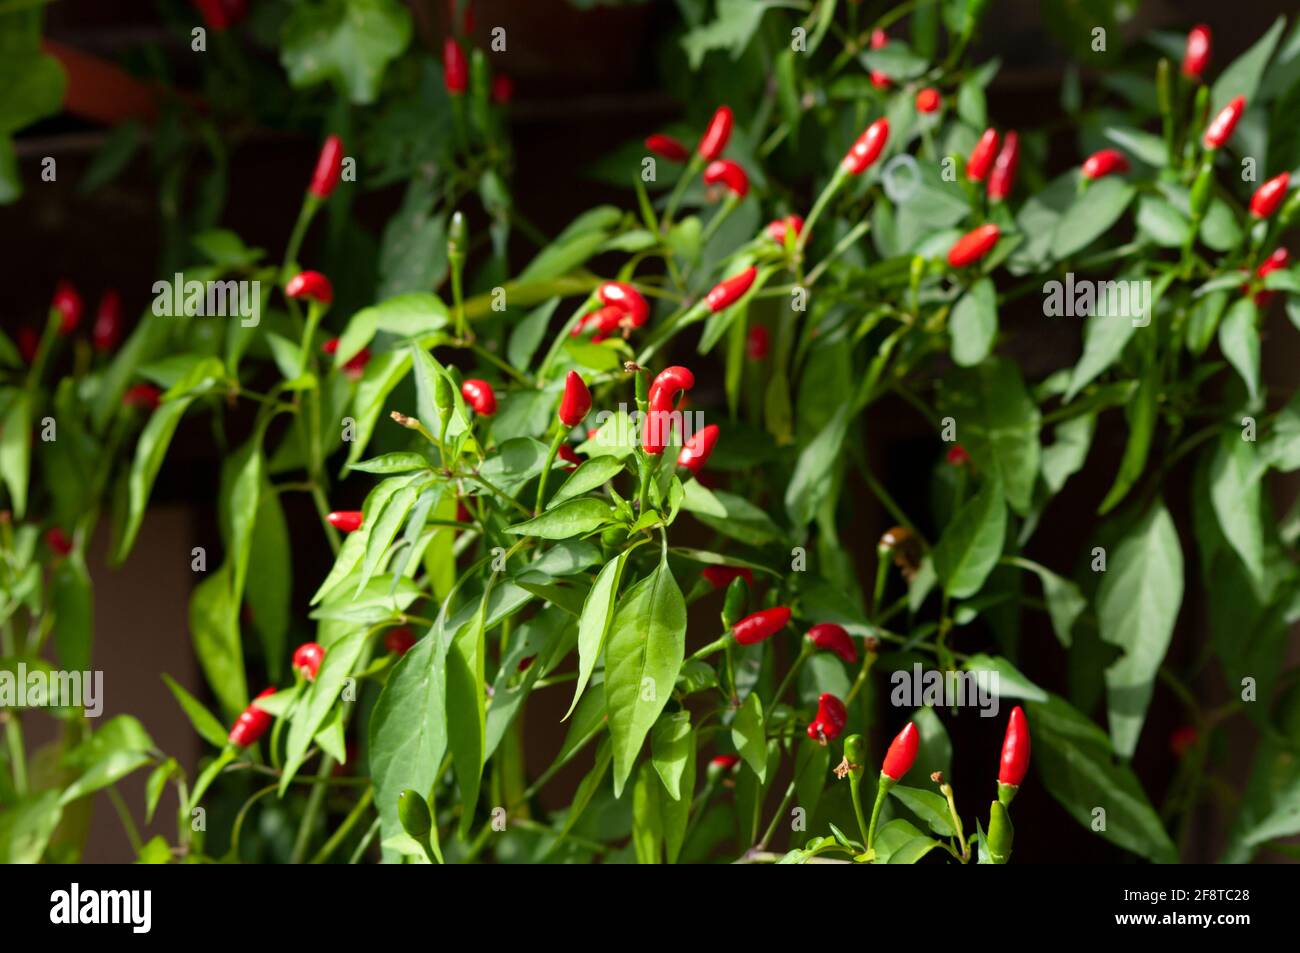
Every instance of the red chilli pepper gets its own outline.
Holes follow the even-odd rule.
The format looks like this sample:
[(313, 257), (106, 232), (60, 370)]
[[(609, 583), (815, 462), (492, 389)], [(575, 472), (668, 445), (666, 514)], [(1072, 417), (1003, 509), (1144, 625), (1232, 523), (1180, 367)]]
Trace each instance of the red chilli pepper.
[(720, 159), (712, 162), (706, 167), (703, 176), (705, 183), (711, 185), (722, 185), (738, 197), (743, 197), (748, 193), (749, 185), (748, 175), (742, 166), (730, 159)]
[(1000, 228), (993, 224), (985, 224), (975, 229), (958, 239), (949, 250), (948, 263), (955, 268), (965, 267), (981, 259), (991, 251), (1000, 237)]
[(1185, 725), (1174, 730), (1170, 735), (1169, 744), (1171, 752), (1178, 758), (1183, 758), (1196, 743), (1198, 739), (1198, 734), (1195, 726)]
[(399, 655), (403, 655), (415, 645), (416, 638), (408, 627), (399, 627), (388, 631), (385, 635), (384, 643), (387, 651)]
[(998, 778), (999, 783), (1018, 787), (1022, 782), (1027, 772), (1031, 750), (1030, 732), (1027, 720), (1021, 706), (1015, 706), (1010, 714), (1003, 743)]
[(923, 114), (933, 113), (939, 109), (942, 103), (940, 92), (932, 87), (926, 87), (918, 92), (915, 99), (915, 104), (917, 111)]
[(841, 168), (850, 175), (860, 175), (879, 157), (887, 142), (890, 129), (888, 119), (881, 118), (870, 125), (860, 136), (842, 159)]
[(642, 430), (642, 448), (648, 454), (657, 456), (664, 451), (673, 421), (671, 416), (675, 408), (679, 394), (693, 388), (695, 380), (692, 371), (682, 366), (670, 366), (656, 376), (649, 389), (648, 400), (648, 414)]
[(445, 88), (449, 95), (456, 96), (464, 94), (468, 85), (468, 66), (461, 46), (454, 38), (448, 37), (444, 43), (444, 53), (443, 72)]
[(1122, 153), (1114, 149), (1102, 149), (1088, 157), (1082, 165), (1081, 170), (1083, 177), (1090, 180), (1095, 180), (1111, 174), (1128, 172), (1130, 166), (1128, 160)]
[(267, 688), (254, 699), (237, 718), (228, 735), (229, 742), (239, 747), (248, 747), (257, 742), (266, 732), (274, 720), (269, 713), (257, 706), (256, 700), (275, 694), (275, 688)]
[(567, 444), (561, 444), (557, 451), (557, 457), (569, 465), (565, 469), (573, 469), (580, 465), (582, 461), (571, 447)]
[(785, 245), (788, 230), (792, 229), (796, 239), (802, 234), (804, 223), (802, 216), (792, 214), (780, 219), (776, 219), (769, 223), (766, 229), (767, 235), (779, 245)]
[(1199, 80), (1208, 64), (1211, 53), (1211, 30), (1206, 24), (1197, 24), (1188, 33), (1182, 67), (1183, 74), (1192, 79)]
[(345, 533), (352, 533), (361, 527), (363, 520), (363, 511), (336, 511), (327, 514), (327, 521), (338, 530)]
[(487, 381), (479, 379), (467, 379), (462, 383), (461, 390), (463, 398), (469, 403), (476, 413), (483, 416), (491, 416), (496, 412), (497, 406), (495, 394), (492, 387)]
[(989, 127), (981, 136), (969, 157), (966, 170), (967, 179), (976, 182), (983, 181), (988, 174), (998, 153), (999, 135), (995, 129)]
[(788, 607), (778, 606), (753, 613), (737, 621), (732, 628), (736, 643), (743, 645), (752, 645), (763, 641), (772, 636), (789, 622), (791, 611)]
[(592, 404), (592, 398), (588, 387), (576, 371), (569, 371), (566, 379), (564, 393), (558, 409), (558, 419), (566, 426), (571, 428), (577, 426), (587, 416)]
[(120, 294), (114, 289), (107, 289), (101, 296), (91, 334), (93, 348), (103, 354), (114, 350), (122, 337), (123, 327)]
[(947, 463), (953, 466), (963, 466), (969, 462), (970, 458), (969, 453), (959, 444), (954, 444), (948, 451), (946, 457)]
[(247, 0), (195, 0), (195, 5), (199, 10), (207, 28), (219, 32), (226, 30), (243, 18), (247, 12)]
[(597, 295), (602, 304), (615, 307), (628, 316), (633, 327), (642, 327), (649, 318), (649, 306), (643, 295), (631, 284), (624, 282), (605, 282), (597, 289)]
[(151, 412), (159, 407), (162, 392), (156, 386), (145, 383), (130, 386), (123, 394), (122, 400), (123, 406), (142, 408)]
[(677, 138), (664, 134), (656, 133), (645, 138), (644, 145), (648, 151), (671, 162), (685, 162), (690, 156), (689, 150)]
[(66, 280), (60, 280), (56, 286), (51, 301), (51, 309), (58, 311), (60, 315), (60, 322), (58, 333), (63, 336), (71, 334), (80, 323), (83, 312), (83, 304), (81, 296), (72, 283)]
[(679, 454), (677, 461), (677, 466), (689, 470), (693, 475), (697, 474), (706, 464), (717, 442), (720, 432), (719, 426), (711, 423), (690, 436), (685, 442)]
[(858, 653), (855, 645), (851, 637), (843, 627), (834, 623), (820, 623), (812, 627), (807, 634), (807, 639), (820, 649), (833, 652), (848, 664), (855, 664), (858, 659)]
[(1019, 156), (1019, 145), (1018, 134), (1014, 131), (1009, 131), (1004, 138), (1003, 145), (996, 158), (987, 182), (987, 193), (990, 201), (1000, 201), (1009, 197), (1014, 188)]
[(886, 754), (882, 767), (882, 775), (896, 782), (906, 775), (915, 762), (919, 745), (919, 733), (913, 722), (909, 722), (892, 742)]
[[(1290, 259), (1289, 249), (1280, 246), (1263, 262), (1256, 268), (1256, 276), (1261, 279), (1273, 272), (1288, 267)], [(1255, 293), (1254, 300), (1259, 307), (1266, 307), (1276, 296), (1277, 292), (1269, 290), (1261, 290)], [(1243, 291), (1248, 290), (1244, 286)]]
[(491, 94), (493, 101), (500, 105), (508, 105), (514, 98), (514, 83), (510, 76), (503, 74), (498, 74), (492, 79)]
[(314, 680), (317, 675), (325, 655), (325, 649), (317, 643), (309, 642), (301, 645), (295, 650), (292, 660), (293, 667), (302, 673), (307, 680)]
[(705, 567), (700, 574), (715, 590), (726, 589), (735, 578), (744, 578), (747, 584), (752, 588), (754, 579), (752, 570), (746, 567), (739, 567), (714, 565)]
[(720, 156), (727, 144), (731, 134), (734, 118), (731, 108), (723, 104), (716, 110), (705, 132), (698, 143), (697, 152), (705, 161), (712, 161)]
[(61, 527), (52, 527), (45, 533), (45, 541), (49, 549), (58, 556), (67, 556), (73, 549), (72, 541)]
[(343, 143), (337, 135), (330, 135), (326, 139), (319, 153), (318, 160), (309, 185), (309, 192), (323, 199), (328, 198), (340, 182), (343, 154)]
[(285, 285), (285, 296), (296, 299), (305, 299), (328, 305), (333, 301), (333, 291), (332, 286), (328, 278), (320, 272), (312, 271), (304, 271), (295, 275)]
[(1237, 96), (1225, 106), (1221, 110), (1208, 125), (1204, 133), (1202, 141), (1205, 148), (1213, 150), (1222, 146), (1230, 139), (1245, 108), (1245, 97)]
[(824, 745), (838, 737), (847, 722), (847, 711), (843, 702), (832, 693), (822, 693), (819, 698), (817, 716), (807, 729), (808, 736)]
[(29, 326), (19, 327), (16, 337), (16, 344), (23, 361), (30, 365), (34, 360), (39, 348), (40, 336), (35, 329)]
[(753, 265), (743, 271), (720, 282), (706, 296), (706, 305), (712, 313), (720, 312), (733, 304), (747, 293), (756, 278), (757, 270)]
[[(891, 84), (891, 78), (882, 71), (874, 69), (870, 71), (870, 82), (875, 89), (887, 89)], [(872, 31), (870, 42), (871, 49), (879, 49), (885, 47), (889, 41), (888, 36), (884, 30), (878, 28)]]
[(766, 326), (756, 325), (747, 330), (746, 351), (750, 360), (760, 361), (766, 358), (770, 351), (770, 333)]
[(1264, 219), (1272, 216), (1284, 200), (1289, 186), (1290, 177), (1288, 172), (1283, 172), (1260, 185), (1251, 198), (1249, 208), (1252, 215), (1257, 218)]

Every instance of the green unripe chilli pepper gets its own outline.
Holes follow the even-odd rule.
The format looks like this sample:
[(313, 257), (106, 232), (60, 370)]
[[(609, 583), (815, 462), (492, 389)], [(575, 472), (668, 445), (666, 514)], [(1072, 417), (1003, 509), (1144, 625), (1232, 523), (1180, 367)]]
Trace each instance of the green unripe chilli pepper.
[(999, 800), (991, 803), (989, 822), (986, 840), (991, 861), (995, 864), (1007, 864), (1011, 853), (1014, 831), (1007, 809)]

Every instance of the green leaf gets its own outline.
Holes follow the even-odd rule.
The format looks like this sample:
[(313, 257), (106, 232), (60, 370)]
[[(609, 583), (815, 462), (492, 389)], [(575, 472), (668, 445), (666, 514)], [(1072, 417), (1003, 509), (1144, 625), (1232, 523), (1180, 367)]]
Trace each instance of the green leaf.
[(488, 599), (493, 588), (489, 585), (477, 611), (463, 627), (449, 632), (451, 643), (447, 655), (447, 717), (449, 741), (462, 808), (458, 830), (463, 839), (472, 827), (479, 795), (486, 756), (486, 621)]
[(1264, 529), (1261, 517), (1261, 480), (1264, 468), (1259, 459), (1254, 442), (1243, 439), (1240, 431), (1228, 427), (1220, 436), (1209, 470), (1210, 496), (1216, 517), (1225, 538), (1240, 557), (1260, 592), (1265, 592)]
[(1046, 701), (1048, 696), (1045, 692), (1026, 677), (1005, 658), (979, 653), (968, 657), (962, 666), (969, 672), (996, 675), (996, 682), (990, 676), (988, 684), (996, 687), (995, 695), (1002, 698), (1017, 698), (1035, 701)]
[[(448, 309), (437, 296), (422, 289), (427, 285), (422, 285), (416, 290), (406, 289), (407, 293), (395, 291), (388, 295), (381, 290), (379, 304), (364, 308), (352, 316), (339, 339), (333, 358), (334, 367), (342, 368), (364, 348), (371, 343), (376, 333), (382, 331), (403, 338), (417, 338), (439, 331), (449, 325)], [(427, 284), (434, 283), (431, 277)]]
[(1087, 318), (1084, 331), (1084, 352), (1072, 373), (1069, 387), (1064, 398), (1068, 403), (1086, 386), (1116, 361), (1137, 329), (1132, 321), (1107, 315), (1095, 314)]
[(224, 748), (227, 742), (227, 731), (216, 717), (197, 699), (168, 675), (164, 673), (162, 678), (191, 723), (198, 735), (219, 749)]
[(594, 531), (609, 522), (611, 515), (611, 507), (601, 500), (590, 498), (581, 498), (566, 502), (532, 519), (507, 527), (505, 531), (511, 534), (557, 540), (567, 539)]
[(895, 40), (878, 49), (870, 49), (860, 53), (858, 59), (866, 69), (879, 71), (896, 81), (913, 79), (925, 72), (929, 65), (927, 60), (913, 53), (907, 44)]
[(1160, 247), (1179, 248), (1185, 244), (1190, 230), (1190, 223), (1174, 206), (1162, 198), (1152, 195), (1144, 195), (1139, 202), (1137, 217), (1137, 226), (1139, 231)]
[(750, 692), (737, 713), (731, 727), (731, 738), (738, 752), (763, 783), (766, 779), (766, 769), (767, 763), (764, 712), (761, 700), (757, 692)]
[(991, 279), (981, 278), (965, 293), (954, 308), (949, 323), (951, 338), (951, 351), (954, 362), (963, 367), (972, 367), (982, 362), (990, 353), (998, 328), (996, 292)]
[(408, 349), (376, 355), (366, 366), (362, 380), (358, 385), (352, 404), (353, 415), (356, 421), (354, 439), (351, 443), (344, 471), (360, 459), (370, 440), (380, 415), (384, 410), (390, 393), (411, 369), (411, 356)]
[(643, 763), (637, 775), (632, 797), (632, 843), (638, 864), (658, 864), (660, 860), (663, 837), (662, 816), (660, 802), (664, 789), (650, 764)]
[(890, 854), (888, 863), (909, 865), (917, 863), (927, 854), (933, 850), (942, 846), (940, 842), (928, 837), (914, 838), (902, 845)]
[(1048, 610), (1056, 636), (1064, 647), (1069, 648), (1072, 641), (1072, 631), (1074, 624), (1088, 604), (1078, 586), (1073, 582), (1036, 563), (1021, 559), (1017, 564), (1035, 573), (1041, 581)]
[(1118, 177), (1100, 179), (1091, 183), (1082, 193), (1078, 195), (1057, 224), (1052, 243), (1052, 256), (1058, 260), (1066, 258), (1081, 250), (1103, 234), (1120, 218), (1136, 194), (1136, 188)]
[(7, 864), (34, 864), (39, 863), (52, 836), (62, 817), (62, 806), (59, 790), (46, 790), (8, 806), (0, 814), (0, 862)]
[(669, 568), (665, 552), (658, 567), (648, 576), (629, 589), (617, 606), (606, 648), (606, 703), (613, 749), (615, 797), (620, 796), (646, 735), (670, 698), (677, 675), (685, 656), (686, 609), (682, 594)]
[[(828, 423), (800, 453), (785, 494), (786, 509), (795, 525), (802, 527), (809, 523), (830, 494), (850, 417), (849, 404), (841, 404)], [(688, 485), (686, 508), (691, 509), (690, 490)]]
[(128, 510), (125, 522), (118, 537), (113, 559), (116, 564), (122, 562), (132, 547), (142, 522), (147, 501), (173, 435), (183, 415), (195, 398), (184, 396), (163, 403), (154, 411), (139, 438), (128, 482)]
[(689, 710), (682, 710), (674, 713), (661, 715), (655, 724), (651, 734), (652, 763), (670, 799), (679, 801), (684, 795), (689, 799), (691, 792), (689, 788), (683, 793), (682, 782), (688, 763), (694, 756), (694, 737), (691, 727)]
[(602, 455), (586, 461), (573, 471), (547, 503), (548, 510), (557, 504), (578, 496), (603, 485), (625, 469), (621, 458), (609, 455)]
[(996, 480), (988, 480), (974, 497), (962, 506), (944, 532), (932, 554), (934, 567), (950, 598), (966, 598), (978, 592), (996, 564), (1002, 550), (1006, 529), (1006, 511), (1001, 487)]
[(81, 555), (74, 552), (57, 564), (52, 574), (50, 595), (54, 618), (54, 638), (60, 664), (66, 670), (82, 672), (90, 670), (93, 633), (93, 598), (90, 578)]
[(1103, 130), (1103, 135), (1112, 142), (1147, 165), (1160, 168), (1168, 164), (1168, 150), (1162, 137), (1131, 127), (1110, 126)]
[(355, 104), (366, 104), (375, 101), (386, 66), (406, 49), (411, 35), (411, 14), (396, 0), (326, 0), (320, 3), (297, 4), (285, 19), (281, 31), (280, 58), (293, 87), (302, 89), (330, 81)]
[(538, 347), (545, 336), (551, 319), (560, 301), (559, 297), (550, 299), (531, 311), (516, 324), (510, 336), (506, 353), (507, 359), (512, 366), (520, 370), (527, 370)]
[(1252, 298), (1247, 296), (1241, 298), (1231, 306), (1220, 324), (1218, 339), (1223, 354), (1245, 382), (1252, 402), (1257, 399), (1260, 385), (1260, 341), (1258, 327), (1258, 310)]
[(420, 469), (431, 469), (428, 459), (419, 453), (409, 452), (393, 452), (351, 465), (351, 469), (357, 471), (376, 474), (398, 474)]
[(890, 788), (890, 793), (927, 824), (934, 833), (942, 837), (950, 837), (955, 835), (947, 802), (944, 797), (931, 791), (896, 784)]
[(306, 695), (295, 711), (289, 726), (284, 763), (278, 792), (282, 797), (305, 759), (312, 741), (335, 705), (340, 704), (344, 682), (352, 673), (368, 644), (369, 632), (362, 628), (330, 641), (320, 640), (326, 651), (316, 678), (309, 685)]
[(6, 137), (40, 119), (58, 113), (62, 106), (68, 81), (63, 67), (55, 57), (34, 50), (24, 51), (9, 49), (0, 58), (0, 136)]
[(64, 757), (66, 766), (80, 772), (76, 780), (60, 794), (60, 803), (65, 806), (80, 798), (109, 786), (153, 760), (149, 752), (155, 748), (153, 741), (136, 719), (126, 714), (111, 719)]
[(1156, 423), (1159, 383), (1155, 369), (1151, 368), (1143, 375), (1135, 399), (1125, 408), (1129, 426), (1129, 437), (1113, 484), (1098, 508), (1098, 514), (1103, 515), (1111, 510), (1125, 497), (1129, 490), (1144, 473)]
[(733, 60), (739, 60), (758, 29), (765, 12), (775, 6), (782, 5), (772, 0), (718, 0), (716, 19), (688, 31), (681, 39), (682, 48), (686, 52), (692, 71), (699, 70), (707, 53), (717, 50), (728, 50)]
[(1110, 730), (1116, 751), (1123, 757), (1132, 757), (1152, 693), (1155, 676), (1168, 647), (1183, 596), (1183, 563), (1181, 547), (1170, 514), (1158, 499), (1135, 525), (1129, 528), (1111, 555), (1108, 568), (1096, 594), (1100, 636), (1126, 653), (1106, 670)]
[(1267, 32), (1248, 49), (1226, 67), (1212, 87), (1211, 94), (1210, 114), (1214, 115), (1236, 96), (1244, 96), (1248, 105), (1254, 101), (1256, 92), (1285, 25), (1285, 17), (1278, 17)]
[[(673, 799), (669, 790), (664, 768), (656, 761), (655, 766), (665, 786), (665, 796), (660, 797), (660, 806), (667, 862), (671, 864), (677, 862), (684, 842), (689, 822), (696, 780), (696, 734), (689, 730), (689, 714), (684, 711), (673, 717), (687, 728), (680, 742), (673, 745), (674, 759), (671, 763), (674, 773), (679, 762), (681, 767), (677, 788), (680, 797)], [(676, 756), (680, 749), (680, 758)]]
[(1186, 339), (1188, 350), (1194, 355), (1198, 357), (1205, 352), (1214, 335), (1228, 299), (1227, 292), (1219, 291), (1202, 296), (1193, 300), (1188, 318)]
[(941, 398), (942, 411), (957, 422), (957, 437), (980, 470), (999, 477), (1007, 500), (1018, 513), (1026, 513), (1031, 502), (1040, 460), (1039, 432), (1041, 416), (1016, 365), (1007, 358), (993, 357), (974, 368), (962, 369), (948, 376)]
[(191, 594), (189, 606), (189, 623), (194, 650), (204, 674), (227, 718), (233, 719), (244, 707), (248, 701), (239, 628), (239, 605), (232, 598), (230, 565), (226, 563), (196, 585)]
[(27, 391), (16, 392), (5, 413), (0, 431), (0, 475), (9, 491), (10, 504), (16, 517), (22, 519), (25, 514), (30, 465), (31, 440), (30, 421), (30, 396)]
[(573, 699), (563, 719), (567, 720), (577, 706), (603, 648), (613, 615), (614, 607), (622, 573), (630, 550), (625, 550), (603, 567), (587, 595), (579, 621), (578, 648), (579, 664)]
[(699, 521), (721, 533), (750, 545), (761, 546), (784, 537), (784, 533), (771, 519), (765, 511), (740, 496), (722, 491), (709, 490), (694, 479), (685, 484), (685, 493), (682, 505), (684, 509), (693, 513)]
[(128, 120), (113, 127), (89, 164), (78, 185), (78, 192), (83, 195), (88, 195), (114, 180), (130, 163), (141, 143), (141, 126), (137, 120)]
[(795, 786), (796, 804), (806, 811), (806, 816), (810, 819), (815, 816), (826, 784), (830, 757), (829, 746), (823, 745), (810, 738), (803, 738), (800, 742), (795, 765)]
[[(1120, 847), (1163, 864), (1177, 862), (1176, 850), (1131, 768), (1115, 762), (1115, 754), (1104, 732), (1064, 700), (1052, 694), (1046, 703), (1028, 703), (1029, 722), (1033, 727), (1035, 765), (1046, 789), (1079, 823)], [(1105, 811), (1105, 827), (1096, 826), (1098, 807)]]
[(893, 854), (906, 845), (917, 839), (933, 842), (924, 835), (920, 829), (906, 819), (897, 818), (879, 827), (874, 844), (875, 856), (875, 863), (889, 863)]

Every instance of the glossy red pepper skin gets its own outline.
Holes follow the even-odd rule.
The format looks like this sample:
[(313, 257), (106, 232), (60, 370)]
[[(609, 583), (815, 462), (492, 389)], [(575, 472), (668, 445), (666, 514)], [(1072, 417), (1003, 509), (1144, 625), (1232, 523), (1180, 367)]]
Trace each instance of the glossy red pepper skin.
[(630, 319), (632, 327), (638, 328), (644, 325), (648, 319), (650, 311), (649, 305), (643, 295), (631, 284), (624, 282), (605, 282), (597, 289), (597, 295), (602, 304), (617, 308)]
[(120, 294), (114, 289), (108, 289), (101, 295), (91, 333), (93, 349), (101, 353), (107, 353), (115, 349), (122, 337), (123, 327)]
[(988, 174), (998, 153), (999, 135), (995, 129), (989, 128), (983, 133), (969, 156), (966, 169), (966, 176), (968, 180), (975, 182), (982, 182)]
[(694, 476), (706, 465), (717, 442), (720, 432), (718, 425), (710, 424), (690, 436), (684, 443), (677, 460), (677, 466), (689, 470)]
[(760, 361), (766, 358), (770, 351), (770, 333), (764, 325), (756, 325), (748, 329), (746, 343), (746, 352), (749, 359), (755, 361)]
[(131, 386), (123, 393), (122, 402), (124, 406), (142, 408), (151, 412), (157, 409), (160, 404), (162, 392), (156, 386), (145, 383), (140, 383)]
[[(875, 89), (886, 89), (890, 87), (892, 81), (883, 71), (872, 69), (870, 73), (870, 82)], [(889, 42), (887, 34), (884, 30), (878, 28), (872, 31), (870, 42), (871, 49), (879, 49), (885, 47)]]
[(345, 533), (353, 532), (360, 528), (363, 522), (363, 511), (336, 511), (327, 514), (327, 521), (338, 530)]
[(399, 655), (403, 655), (415, 645), (416, 640), (414, 635), (408, 627), (399, 627), (389, 630), (385, 635), (384, 643), (387, 651)]
[(1000, 228), (992, 223), (980, 226), (963, 236), (950, 248), (947, 259), (950, 266), (956, 268), (965, 267), (985, 257), (997, 243), (1000, 236)]
[(1253, 194), (1249, 206), (1252, 216), (1262, 219), (1271, 217), (1277, 210), (1286, 197), (1289, 186), (1290, 177), (1289, 172), (1284, 172), (1263, 183)]
[(774, 220), (767, 225), (766, 234), (779, 245), (784, 245), (788, 231), (792, 229), (794, 235), (797, 239), (802, 233), (804, 225), (804, 217), (797, 215), (788, 215), (783, 218)]
[(753, 284), (757, 274), (757, 270), (753, 265), (743, 271), (720, 282), (706, 295), (706, 305), (712, 313), (720, 312), (734, 303), (746, 294)]
[(1087, 180), (1095, 180), (1112, 174), (1128, 172), (1130, 165), (1126, 157), (1116, 149), (1102, 149), (1088, 157), (1081, 166), (1081, 173)]
[[(1273, 272), (1288, 267), (1290, 259), (1289, 249), (1280, 246), (1263, 262), (1256, 268), (1256, 276), (1261, 279)], [(1276, 296), (1278, 292), (1263, 289), (1255, 293), (1254, 299), (1258, 307), (1266, 307)], [(1248, 286), (1243, 286), (1243, 292), (1248, 290)]]
[(490, 416), (496, 413), (497, 403), (494, 391), (490, 384), (486, 381), (481, 379), (467, 379), (462, 384), (461, 389), (463, 397), (476, 413), (482, 416)]
[(1230, 139), (1245, 108), (1245, 97), (1237, 96), (1225, 106), (1211, 121), (1207, 126), (1201, 142), (1205, 148), (1213, 150), (1221, 147)]
[(729, 106), (724, 105), (717, 108), (697, 147), (697, 154), (706, 161), (712, 161), (720, 156), (729, 141), (734, 120), (733, 113)]
[(70, 554), (73, 548), (72, 541), (61, 527), (52, 527), (45, 533), (45, 540), (48, 547), (55, 555), (62, 557)]
[(294, 275), (285, 285), (285, 295), (294, 299), (305, 299), (327, 305), (333, 302), (333, 293), (332, 286), (328, 278), (320, 272), (312, 271), (305, 271)]
[(514, 83), (510, 76), (503, 74), (498, 74), (492, 79), (491, 97), (494, 102), (500, 105), (507, 105), (514, 99)]
[(1031, 743), (1028, 723), (1021, 706), (1015, 706), (1010, 714), (1003, 743), (998, 778), (999, 784), (1019, 786), (1026, 775), (1030, 759)]
[(918, 112), (924, 114), (929, 114), (938, 110), (942, 104), (942, 98), (939, 92), (932, 87), (926, 87), (918, 92), (915, 99), (915, 105)]
[(713, 185), (721, 185), (741, 199), (748, 193), (749, 187), (748, 175), (742, 166), (730, 159), (719, 159), (709, 163), (704, 172), (703, 177), (706, 184)]
[(860, 136), (846, 154), (841, 163), (841, 169), (851, 175), (860, 175), (879, 157), (887, 143), (890, 129), (888, 119), (882, 118), (872, 123)]
[(710, 765), (726, 771), (730, 770), (739, 764), (741, 760), (740, 755), (731, 754), (717, 755), (711, 760)]
[(837, 738), (841, 733), (847, 721), (847, 711), (843, 702), (832, 693), (822, 693), (819, 698), (817, 716), (807, 728), (807, 733), (809, 737), (824, 744)]
[(832, 652), (837, 655), (848, 664), (855, 664), (858, 659), (858, 653), (855, 645), (851, 637), (843, 627), (834, 623), (820, 623), (809, 629), (806, 638), (819, 649)]
[(468, 65), (463, 51), (458, 41), (449, 36), (444, 42), (443, 70), (444, 84), (447, 93), (452, 96), (464, 95), (468, 86)]
[(292, 660), (292, 664), (295, 670), (300, 671), (307, 680), (315, 680), (325, 655), (325, 649), (317, 643), (309, 642), (301, 645), (295, 650)]
[(309, 192), (322, 199), (328, 198), (340, 182), (343, 155), (343, 143), (337, 135), (329, 135), (323, 144), (309, 186)]
[(664, 159), (674, 162), (684, 162), (689, 158), (690, 154), (686, 146), (674, 137), (664, 134), (656, 133), (645, 138), (644, 145), (648, 151)]
[(273, 719), (271, 715), (256, 705), (257, 700), (275, 694), (275, 688), (267, 688), (260, 693), (237, 718), (228, 735), (229, 742), (237, 747), (246, 748), (257, 742), (271, 726)]
[(747, 584), (752, 588), (754, 579), (752, 570), (746, 567), (740, 567), (715, 565), (705, 567), (700, 574), (715, 590), (726, 589), (735, 578), (744, 578)]
[(900, 780), (913, 766), (918, 752), (919, 744), (919, 734), (914, 724), (910, 721), (892, 742), (886, 754), (882, 767), (882, 775), (894, 781)]
[(592, 398), (588, 387), (576, 371), (569, 371), (566, 378), (564, 393), (558, 411), (558, 417), (565, 426), (575, 427), (586, 417), (591, 408)]
[(969, 453), (959, 444), (954, 444), (948, 451), (946, 455), (946, 460), (949, 465), (956, 466), (963, 466), (969, 462), (970, 458)]
[(1204, 24), (1197, 24), (1188, 33), (1182, 67), (1183, 74), (1191, 79), (1199, 80), (1208, 64), (1211, 54), (1212, 40), (1210, 28)]
[(61, 317), (58, 332), (61, 336), (66, 336), (74, 332), (81, 320), (83, 313), (83, 303), (80, 294), (72, 283), (66, 280), (60, 280), (56, 286), (51, 301), (51, 309), (57, 311)]
[(743, 645), (757, 644), (772, 636), (789, 622), (792, 613), (788, 607), (778, 606), (753, 613), (737, 621), (732, 628), (733, 634), (737, 643)]
[(672, 416), (679, 394), (692, 389), (695, 381), (693, 373), (683, 366), (670, 366), (656, 376), (649, 389), (648, 398), (648, 412), (642, 428), (642, 448), (646, 453), (656, 456), (661, 455), (668, 441), (673, 423)]
[(567, 464), (566, 469), (574, 469), (581, 464), (581, 460), (574, 450), (567, 444), (561, 444), (557, 451), (557, 457)]
[(1002, 201), (1009, 197), (1014, 189), (1015, 179), (1019, 157), (1019, 141), (1017, 132), (1013, 130), (1008, 132), (1004, 138), (1002, 146), (995, 160), (987, 181), (987, 194), (991, 201)]

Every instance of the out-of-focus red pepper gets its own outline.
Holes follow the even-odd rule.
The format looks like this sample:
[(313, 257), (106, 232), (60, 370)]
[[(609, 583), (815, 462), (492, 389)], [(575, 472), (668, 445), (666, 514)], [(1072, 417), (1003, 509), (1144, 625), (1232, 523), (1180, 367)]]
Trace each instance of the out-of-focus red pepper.
[(309, 192), (322, 199), (328, 198), (340, 182), (343, 154), (343, 143), (337, 135), (329, 135), (323, 144), (309, 186)]
[(748, 194), (749, 184), (748, 176), (743, 167), (729, 159), (720, 159), (712, 161), (705, 169), (703, 177), (706, 184), (713, 185), (721, 185), (738, 197), (743, 197)]
[(644, 143), (647, 150), (661, 158), (674, 162), (685, 162), (689, 157), (690, 153), (686, 146), (674, 137), (665, 134), (657, 133), (646, 137)]
[(116, 289), (106, 289), (100, 297), (95, 320), (91, 330), (92, 345), (97, 352), (106, 353), (113, 351), (121, 340), (123, 327), (120, 295)]
[(968, 180), (976, 182), (983, 181), (988, 174), (998, 152), (999, 135), (995, 129), (989, 127), (981, 136), (971, 153), (967, 162), (966, 173)]
[(713, 161), (719, 157), (729, 141), (734, 119), (732, 111), (729, 106), (721, 105), (716, 111), (698, 144), (697, 151), (701, 158), (707, 161)]
[(743, 271), (720, 282), (706, 295), (706, 304), (711, 312), (716, 313), (721, 311), (733, 304), (745, 294), (753, 284), (757, 274), (757, 269), (751, 265)]
[(957, 240), (950, 249), (947, 258), (949, 264), (955, 268), (965, 267), (985, 257), (997, 243), (1000, 236), (1000, 228), (996, 225), (990, 223), (978, 227)]
[(685, 442), (678, 456), (677, 465), (688, 470), (693, 474), (697, 474), (706, 464), (715, 446), (720, 433), (718, 425), (710, 424), (690, 436)]
[(809, 630), (806, 637), (811, 642), (820, 649), (833, 652), (847, 663), (852, 664), (856, 663), (858, 659), (858, 653), (855, 645), (849, 633), (840, 625), (828, 622), (815, 625)]

